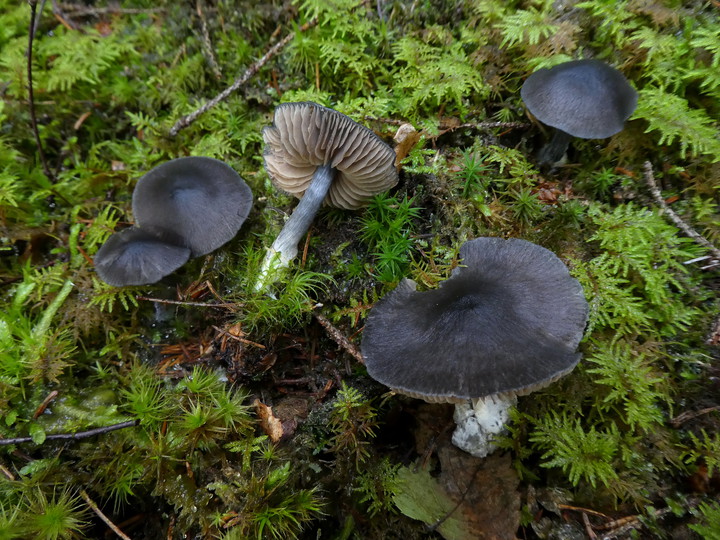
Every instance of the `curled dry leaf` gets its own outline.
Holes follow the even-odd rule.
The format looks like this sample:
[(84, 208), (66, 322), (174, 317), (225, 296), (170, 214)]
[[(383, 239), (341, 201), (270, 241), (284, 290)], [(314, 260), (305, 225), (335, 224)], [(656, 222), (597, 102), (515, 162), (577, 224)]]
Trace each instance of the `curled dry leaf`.
[(254, 405), (259, 418), (261, 427), (266, 434), (270, 439), (274, 443), (279, 441), (283, 435), (282, 421), (272, 413), (272, 408), (264, 404), (258, 399), (256, 399), (253, 404)]
[(410, 151), (420, 139), (421, 135), (410, 123), (403, 123), (398, 129), (393, 139), (398, 143), (395, 149), (396, 156), (395, 165), (398, 171), (401, 169), (401, 162), (408, 155)]

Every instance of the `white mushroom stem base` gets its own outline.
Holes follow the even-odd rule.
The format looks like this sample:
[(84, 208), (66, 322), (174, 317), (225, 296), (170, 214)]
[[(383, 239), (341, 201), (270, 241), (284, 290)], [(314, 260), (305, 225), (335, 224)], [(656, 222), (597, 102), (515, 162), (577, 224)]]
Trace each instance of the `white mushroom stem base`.
[(485, 457), (494, 451), (496, 446), (493, 442), (494, 437), (502, 432), (509, 419), (509, 409), (518, 403), (516, 397), (506, 399), (489, 397), (475, 400), (470, 400), (456, 405), (454, 417), (457, 426), (452, 438), (452, 444), (476, 457)]
[(278, 271), (289, 266), (290, 262), (297, 256), (299, 243), (308, 230), (315, 216), (323, 202), (329, 190), (333, 180), (335, 170), (328, 164), (317, 168), (307, 189), (290, 217), (266, 254), (261, 267), (260, 273), (255, 285), (255, 291), (262, 291), (275, 281), (278, 276)]

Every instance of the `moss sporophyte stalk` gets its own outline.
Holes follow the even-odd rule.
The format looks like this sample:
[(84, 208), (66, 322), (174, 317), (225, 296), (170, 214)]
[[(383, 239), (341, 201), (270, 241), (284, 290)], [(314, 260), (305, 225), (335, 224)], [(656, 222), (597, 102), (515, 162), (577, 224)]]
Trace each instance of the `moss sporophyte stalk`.
[[(0, 538), (98, 538), (113, 527), (129, 538), (479, 538), (546, 538), (565, 535), (716, 538), (720, 442), (717, 281), (720, 203), (720, 25), (712, 3), (580, 1), (362, 2), (355, 0), (295, 0), (291, 2), (212, 2), (28, 3), (0, 1)], [(619, 131), (583, 134), (544, 165), (537, 156), (556, 128), (522, 93), (542, 78), (574, 67), (606, 66), (627, 101), (615, 117)], [(493, 454), (480, 459), (453, 446), (455, 404), (426, 402), (397, 392), (416, 383), (458, 398), (449, 381), (472, 386), (480, 352), (495, 351), (494, 362), (508, 352), (542, 366), (566, 359), (560, 378), (500, 411), (502, 426), (486, 407), (458, 406), (465, 443), (477, 436)], [(474, 326), (493, 288), (457, 284), (493, 258), (489, 248), (470, 258), (467, 246), (486, 243), (535, 247), (564, 272), (561, 280), (538, 261), (516, 261), (493, 282), (501, 289), (497, 325)], [(521, 382), (462, 393), (462, 399), (528, 387), (523, 368), (509, 370), (505, 361), (496, 371)], [(574, 112), (590, 110), (567, 88), (560, 93)], [(531, 343), (497, 337), (503, 327), (533, 338)], [(539, 291), (548, 314), (530, 309), (531, 289)], [(414, 328), (414, 345), (405, 344), (401, 328)], [(448, 361), (455, 366), (448, 379), (435, 372)], [(576, 324), (568, 335), (554, 325), (569, 319)], [(367, 183), (364, 188), (347, 183), (351, 175)], [(519, 332), (518, 321), (541, 323)], [(234, 198), (252, 192), (252, 205)], [(426, 298), (449, 307), (423, 306)]]

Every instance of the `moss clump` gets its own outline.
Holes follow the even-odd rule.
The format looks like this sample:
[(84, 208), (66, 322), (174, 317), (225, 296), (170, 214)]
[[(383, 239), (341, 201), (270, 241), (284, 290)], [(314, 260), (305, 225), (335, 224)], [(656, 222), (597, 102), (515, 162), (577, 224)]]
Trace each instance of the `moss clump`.
[[(716, 268), (707, 250), (689, 241), (656, 209), (643, 179), (642, 164), (650, 160), (666, 200), (683, 219), (716, 245), (720, 236), (718, 22), (713, 6), (700, 3), (585, 0), (568, 7), (552, 1), (362, 2), (351, 0), (300, 0), (292, 2), (138, 2), (89, 6), (61, 3), (38, 14), (32, 59), (37, 133), (48, 167), (43, 166), (28, 110), (27, 54), (30, 10), (27, 4), (0, 0), (0, 438), (30, 437), (32, 442), (0, 446), (0, 536), (64, 538), (101, 532), (82, 492), (118, 524), (142, 511), (147, 519), (127, 522), (132, 538), (175, 536), (288, 537), (312, 530), (344, 537), (380, 538), (389, 529), (411, 538), (433, 535), (395, 509), (397, 470), (420, 457), (439, 468), (428, 433), (443, 433), (443, 414), (425, 415), (413, 401), (385, 394), (316, 324), (311, 311), (318, 308), (356, 344), (369, 308), (398, 281), (409, 276), (423, 288), (434, 288), (456, 267), (458, 246), (477, 236), (521, 237), (554, 250), (582, 283), (592, 308), (580, 367), (560, 382), (520, 401), (503, 448), (510, 450), (527, 489), (559, 488), (566, 503), (585, 504), (607, 514), (673, 506), (677, 525), (708, 535), (716, 518), (718, 433)], [(268, 296), (251, 291), (261, 259), (293, 201), (273, 188), (262, 166), (262, 131), (279, 102), (312, 100), (345, 113), (390, 141), (402, 123), (413, 124), (419, 140), (403, 150), (398, 186), (355, 213), (320, 212), (307, 239), (307, 250)], [(188, 154), (224, 159), (247, 180), (258, 201), (240, 235), (213, 255), (195, 260), (154, 286), (117, 289), (97, 280), (91, 259), (111, 233), (132, 223), (131, 194), (136, 179), (159, 163)], [(574, 58), (598, 58), (620, 68), (640, 94), (639, 107), (623, 131), (600, 146), (588, 140), (573, 145), (566, 165), (550, 171), (538, 167), (533, 156), (546, 135), (526, 115), (518, 90), (529, 73)], [(295, 35), (233, 94), (170, 137), (175, 122), (221, 92), (290, 31)], [(250, 404), (256, 396), (274, 409), (283, 437), (272, 443)], [(47, 436), (134, 422), (139, 425), (61, 443)], [(685, 503), (667, 493), (688, 494), (687, 479), (698, 490)], [(647, 530), (662, 530), (665, 521), (647, 515)]]

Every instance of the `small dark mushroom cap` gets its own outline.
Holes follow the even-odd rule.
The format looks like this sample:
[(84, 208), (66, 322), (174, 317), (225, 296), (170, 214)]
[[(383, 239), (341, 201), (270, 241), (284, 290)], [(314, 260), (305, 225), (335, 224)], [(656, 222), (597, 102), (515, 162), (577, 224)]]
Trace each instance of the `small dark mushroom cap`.
[(325, 199), (326, 204), (345, 209), (354, 209), (365, 205), (372, 196), (388, 189), (397, 183), (398, 177), (394, 164), (395, 154), (391, 147), (385, 143), (372, 131), (339, 112), (311, 102), (284, 103), (275, 109), (273, 125), (263, 129), (263, 137), (266, 143), (265, 156), (265, 166), (277, 188), (300, 198), (307, 189), (318, 166), (329, 165), (336, 169), (335, 179)]
[(153, 235), (136, 227), (132, 227), (111, 235), (98, 251), (94, 260), (94, 266), (99, 277), (105, 282), (113, 286), (144, 285), (154, 283), (173, 272), (187, 262), (190, 256), (190, 252), (188, 248), (167, 243), (157, 238)]
[(582, 337), (587, 318), (588, 309), (582, 288), (558, 257), (545, 248), (521, 239), (479, 238), (464, 244), (460, 252), (462, 263), (438, 289), (422, 292), (416, 292), (414, 282), (405, 280), (376, 304), (371, 311), (364, 329), (361, 348), (369, 375), (399, 392), (435, 402), (526, 394), (548, 384), (571, 371), (581, 357), (576, 349)]
[(146, 173), (138, 182), (133, 193), (132, 206), (137, 225), (170, 243), (189, 247), (192, 257), (203, 255), (216, 249), (233, 238), (249, 214), (252, 204), (252, 193), (241, 177), (227, 163), (207, 157), (184, 157), (165, 162)]
[(636, 108), (638, 95), (621, 72), (599, 60), (577, 60), (538, 70), (528, 77), (521, 89), (521, 96), (529, 111), (540, 121), (576, 137), (591, 139), (607, 138), (622, 130), (625, 122)]

